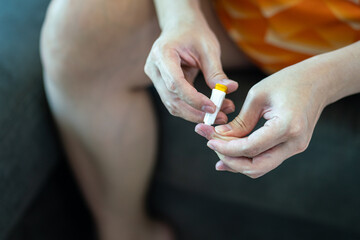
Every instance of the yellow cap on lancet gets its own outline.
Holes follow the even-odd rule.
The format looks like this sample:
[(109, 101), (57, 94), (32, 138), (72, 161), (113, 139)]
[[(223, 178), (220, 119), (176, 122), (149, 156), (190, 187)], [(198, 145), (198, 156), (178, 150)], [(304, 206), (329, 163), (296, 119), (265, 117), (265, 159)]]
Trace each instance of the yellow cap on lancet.
[(215, 89), (222, 91), (226, 93), (227, 93), (227, 86), (220, 84), (216, 84)]

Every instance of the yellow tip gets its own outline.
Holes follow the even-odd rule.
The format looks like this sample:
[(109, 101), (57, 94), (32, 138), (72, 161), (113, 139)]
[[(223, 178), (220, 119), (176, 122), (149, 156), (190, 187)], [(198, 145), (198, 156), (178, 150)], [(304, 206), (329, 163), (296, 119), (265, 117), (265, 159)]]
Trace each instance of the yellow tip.
[(215, 89), (222, 91), (226, 93), (227, 91), (227, 86), (220, 84), (216, 84)]

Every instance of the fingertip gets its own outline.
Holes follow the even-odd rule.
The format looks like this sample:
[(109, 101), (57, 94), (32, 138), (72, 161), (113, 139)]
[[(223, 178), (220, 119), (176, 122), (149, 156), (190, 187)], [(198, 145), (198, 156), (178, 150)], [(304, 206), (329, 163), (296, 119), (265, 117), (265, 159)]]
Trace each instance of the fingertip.
[(235, 105), (232, 100), (228, 99), (225, 99), (223, 102), (221, 109), (222, 112), (226, 114), (227, 114), (231, 113), (235, 111)]
[(236, 171), (229, 167), (223, 162), (221, 160), (217, 162), (215, 166), (215, 169), (218, 171), (226, 171), (234, 173), (236, 173)]
[(196, 126), (195, 128), (195, 132), (204, 137), (206, 137), (205, 131), (204, 133), (201, 129), (201, 128)]
[(227, 93), (231, 93), (237, 90), (238, 86), (238, 82), (237, 82), (233, 80), (227, 79), (223, 79), (219, 81), (219, 83), (224, 85), (227, 86), (228, 90), (227, 88)]
[(215, 124), (226, 124), (228, 122), (228, 118), (226, 114), (225, 113), (220, 111), (217, 116), (216, 121), (215, 119)]
[(199, 131), (203, 132), (202, 128), (204, 128), (202, 126), (206, 124), (202, 123), (198, 123), (195, 127), (194, 131), (197, 133), (201, 132)]
[(215, 166), (215, 169), (218, 171), (224, 171), (225, 170), (225, 166), (223, 162), (222, 161), (218, 161)]
[(212, 137), (214, 133), (214, 127), (201, 123), (200, 123), (198, 124), (197, 124), (195, 128), (195, 132), (196, 132), (200, 135), (208, 139), (208, 140), (212, 139)]
[(222, 108), (233, 107), (235, 108), (235, 106), (234, 102), (230, 99), (229, 98), (225, 98), (222, 105)]
[(227, 116), (226, 118), (224, 117), (220, 117), (222, 118), (218, 118), (215, 120), (215, 124), (220, 124), (220, 125), (228, 123), (227, 122)]
[(197, 124), (196, 125), (194, 130), (195, 130), (196, 133), (197, 131), (201, 126), (203, 123), (199, 123)]
[(234, 112), (236, 110), (232, 107), (228, 107), (221, 110), (221, 112), (223, 112), (225, 114), (229, 114)]

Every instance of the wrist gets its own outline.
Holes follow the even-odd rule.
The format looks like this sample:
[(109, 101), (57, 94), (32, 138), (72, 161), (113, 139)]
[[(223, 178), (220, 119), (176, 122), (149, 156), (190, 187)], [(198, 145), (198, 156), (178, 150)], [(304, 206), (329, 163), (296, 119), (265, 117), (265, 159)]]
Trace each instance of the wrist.
[(305, 61), (310, 62), (310, 74), (317, 77), (316, 81), (313, 83), (318, 94), (323, 97), (322, 99), (324, 107), (346, 96), (360, 92), (360, 78), (359, 80), (360, 70), (359, 66), (360, 58), (360, 42), (359, 42), (337, 50), (316, 56)]
[(200, 4), (199, 0), (176, 0), (172, 1), (166, 0), (155, 0), (155, 2), (159, 23), (160, 27), (162, 30), (166, 29), (170, 29), (176, 27), (180, 25), (190, 25), (200, 21), (205, 21), (204, 17), (201, 11)]

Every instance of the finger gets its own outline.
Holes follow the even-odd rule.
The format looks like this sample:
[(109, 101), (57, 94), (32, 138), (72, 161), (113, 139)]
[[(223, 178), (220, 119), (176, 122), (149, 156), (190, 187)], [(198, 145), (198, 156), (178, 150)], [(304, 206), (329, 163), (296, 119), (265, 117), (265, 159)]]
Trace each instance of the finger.
[(253, 158), (253, 168), (250, 177), (255, 178), (262, 176), (271, 171), (277, 167), (284, 161), (290, 157), (296, 154), (294, 144), (291, 142), (287, 142), (278, 145), (259, 155)]
[(180, 100), (176, 109), (178, 109), (177, 110), (174, 115), (182, 118), (188, 121), (196, 123), (203, 122), (203, 121), (205, 114), (205, 113), (195, 109), (186, 103)]
[(239, 173), (238, 172), (234, 170), (229, 167), (224, 163), (222, 161), (218, 161), (215, 166), (215, 169), (218, 171), (227, 171), (235, 173)]
[(222, 112), (219, 112), (214, 123), (217, 124), (226, 124), (228, 122), (228, 118), (226, 114)]
[(186, 80), (193, 86), (193, 83), (195, 79), (198, 74), (199, 70), (198, 68), (192, 67), (182, 66), (182, 69)]
[(218, 50), (211, 49), (210, 51), (202, 53), (200, 59), (201, 69), (203, 73), (206, 82), (211, 89), (213, 89), (217, 83), (219, 83), (227, 86), (228, 90), (227, 91), (227, 93), (235, 92), (238, 87), (238, 83), (236, 81), (230, 80), (228, 78), (224, 72), (222, 68), (222, 66), (220, 56), (220, 50), (216, 51)]
[(248, 176), (252, 178), (257, 178), (264, 175), (279, 166), (282, 162), (290, 157), (295, 154), (294, 148), (294, 144), (288, 142), (286, 143), (280, 144), (271, 149), (257, 156), (249, 161), (240, 161), (241, 158), (226, 157), (221, 159), (226, 165), (232, 169)]
[(229, 123), (225, 125), (217, 126), (215, 130), (220, 134), (230, 136), (242, 137), (250, 133), (254, 128), (261, 117), (263, 113), (264, 103), (264, 99), (260, 96), (255, 96), (255, 94), (249, 92), (239, 114), (234, 120)]
[[(204, 118), (205, 114), (205, 113), (195, 109), (190, 106), (184, 102), (175, 95), (168, 91), (163, 81), (160, 81), (157, 80), (153, 81), (155, 87), (163, 103), (170, 113), (174, 116), (182, 117), (186, 120), (193, 122), (202, 122)], [(159, 71), (155, 67), (152, 69), (148, 69), (148, 74), (152, 76), (154, 79), (158, 79), (160, 75)]]
[(246, 157), (252, 157), (256, 156), (265, 151), (277, 145), (282, 142), (286, 141), (285, 131), (283, 127), (284, 125), (279, 118), (272, 118), (266, 122), (264, 126), (255, 131), (247, 137), (241, 138), (234, 140), (230, 141), (216, 140), (212, 140), (208, 142), (208, 146), (212, 149), (217, 151), (225, 155), (235, 157), (245, 156)]
[(225, 113), (226, 114), (227, 114), (231, 113), (235, 111), (235, 106), (232, 100), (228, 99), (224, 99), (221, 109), (221, 111)]
[(218, 154), (220, 160), (230, 169), (235, 172), (245, 174), (245, 175), (250, 173), (251, 174), (253, 170), (253, 165), (252, 160), (251, 158), (241, 157), (231, 157), (220, 154)]
[(162, 56), (158, 62), (157, 65), (162, 78), (168, 90), (169, 91), (177, 95), (181, 99), (187, 103), (194, 108), (201, 111), (206, 112), (212, 113), (215, 111), (216, 107), (212, 101), (203, 94), (198, 92), (185, 78), (183, 71), (181, 67), (181, 60), (178, 54), (174, 51), (169, 51), (163, 52)]
[(220, 160), (223, 159), (225, 156), (221, 154), (220, 153), (215, 151), (215, 152), (219, 158), (221, 163), (217, 163), (216, 165), (221, 165), (217, 167), (224, 168), (222, 169), (228, 171), (233, 172), (237, 172), (237, 171), (233, 169), (228, 166), (223, 162)]
[(215, 139), (220, 139), (228, 141), (235, 139), (237, 139), (233, 137), (223, 136), (215, 132), (214, 127), (212, 126), (207, 125), (202, 123), (198, 124), (197, 124), (195, 128), (195, 132), (204, 137), (208, 139), (208, 140)]

